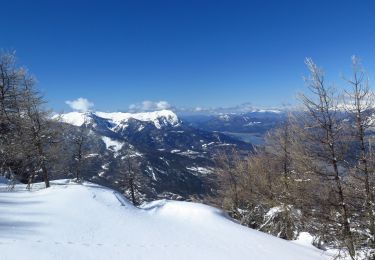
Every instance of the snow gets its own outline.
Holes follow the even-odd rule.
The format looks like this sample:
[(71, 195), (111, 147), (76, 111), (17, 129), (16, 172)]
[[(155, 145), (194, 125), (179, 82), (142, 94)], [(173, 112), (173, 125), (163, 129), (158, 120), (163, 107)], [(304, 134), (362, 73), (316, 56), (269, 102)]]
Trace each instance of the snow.
[(106, 136), (103, 136), (101, 137), (106, 146), (107, 149), (112, 151), (117, 152), (121, 150), (124, 144), (125, 143), (120, 142), (116, 140), (114, 140)]
[(82, 126), (88, 119), (88, 113), (78, 112), (69, 112), (71, 113), (62, 114), (58, 115), (58, 114), (53, 116), (52, 118), (56, 120), (59, 120), (68, 124), (70, 124), (76, 126)]
[(207, 144), (204, 144), (203, 143), (202, 148), (206, 148), (211, 145), (215, 144), (215, 142), (211, 142)]
[(258, 121), (253, 121), (251, 122), (250, 122), (244, 125), (245, 126), (252, 126), (257, 125), (262, 123)]
[(120, 160), (124, 160), (128, 158), (141, 157), (143, 157), (143, 154), (136, 151), (130, 151), (132, 150), (128, 151), (130, 150), (127, 151), (128, 153), (120, 158), (122, 159)]
[[(176, 114), (169, 110), (162, 110), (158, 111), (137, 113), (111, 112), (113, 113), (103, 112), (72, 112), (53, 116), (53, 119), (60, 120), (63, 122), (77, 126), (81, 126), (89, 119), (94, 115), (101, 118), (109, 121), (113, 126), (113, 128), (123, 127), (124, 128), (128, 126), (127, 122), (131, 119), (135, 119), (144, 122), (151, 122), (159, 129), (163, 126), (167, 125), (174, 126), (179, 126), (180, 122)], [(139, 131), (143, 130), (144, 126), (140, 126), (138, 130)]]
[(151, 174), (153, 180), (156, 181), (157, 181), (157, 179), (154, 171), (152, 167), (151, 166), (147, 166), (147, 170), (146, 171)]
[(161, 159), (168, 167), (170, 165), (168, 161), (168, 160), (163, 157), (159, 157), (159, 159)]
[(273, 109), (255, 109), (257, 110), (253, 110), (252, 112), (265, 113), (274, 113), (279, 114), (283, 112), (281, 110)]
[(268, 259), (306, 260), (315, 259), (330, 259), (322, 251), (289, 242), (242, 226), (234, 222), (219, 209), (196, 203), (161, 200), (142, 205), (141, 208), (135, 208), (121, 195), (110, 189), (90, 183), (77, 184), (64, 180), (52, 182), (51, 188), (43, 189), (44, 184), (35, 184), (32, 191), (27, 191), (24, 185), (16, 185), (15, 192), (7, 192), (5, 187), (0, 185), (0, 251), (2, 260), (19, 259), (36, 259), (40, 260), (61, 259), (67, 260), (74, 259), (115, 259), (167, 260), (171, 259), (188, 260), (194, 259), (198, 260), (251, 259), (263, 260)]
[(194, 155), (199, 154), (199, 152), (190, 150), (187, 150), (180, 153), (182, 155)]
[(266, 213), (265, 217), (267, 218), (271, 218), (273, 217), (278, 213), (279, 213), (283, 211), (283, 208), (281, 206), (277, 206), (272, 208)]
[(92, 153), (87, 155), (86, 154), (85, 158), (90, 158), (99, 156), (99, 154), (97, 153)]
[(205, 168), (203, 167), (198, 167), (194, 166), (192, 167), (186, 167), (186, 169), (191, 171), (201, 173), (199, 174), (207, 175), (212, 173), (213, 172), (212, 169)]
[(109, 168), (109, 163), (105, 163), (107, 164), (104, 164), (100, 167), (104, 170), (108, 170)]
[[(109, 119), (111, 121), (116, 125), (123, 124), (127, 122), (131, 118), (141, 121), (146, 122), (152, 122), (159, 130), (161, 127), (160, 120), (163, 125), (170, 125), (175, 126), (179, 125), (179, 120), (176, 114), (169, 110), (161, 110), (159, 111), (150, 112), (136, 113), (130, 113), (116, 112), (112, 113), (100, 112), (96, 112), (95, 114), (100, 117), (105, 119)], [(140, 128), (139, 131), (143, 129), (144, 128)]]
[(294, 243), (306, 246), (306, 247), (310, 247), (315, 249), (315, 247), (313, 245), (314, 238), (310, 233), (306, 232), (300, 232), (299, 236), (298, 236), (297, 240), (293, 241), (293, 243)]
[(221, 120), (228, 121), (230, 120), (230, 116), (227, 114), (223, 114), (225, 115), (220, 115), (219, 117)]

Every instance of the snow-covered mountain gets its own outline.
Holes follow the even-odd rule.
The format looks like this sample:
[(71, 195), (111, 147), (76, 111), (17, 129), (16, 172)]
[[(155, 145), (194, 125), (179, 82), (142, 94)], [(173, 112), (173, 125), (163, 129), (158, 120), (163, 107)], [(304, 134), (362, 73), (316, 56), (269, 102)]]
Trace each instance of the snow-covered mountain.
[(115, 191), (92, 183), (85, 183), (81, 185), (64, 180), (53, 181), (50, 189), (40, 189), (45, 184), (34, 184), (32, 191), (26, 190), (25, 185), (16, 185), (15, 190), (9, 192), (4, 184), (0, 184), (0, 256), (1, 260), (26, 259), (37, 259), (42, 260), (59, 259), (70, 260), (77, 259), (98, 260), (111, 259), (170, 260), (174, 259), (185, 260), (223, 260), (229, 259), (244, 260), (255, 259), (306, 260), (331, 259), (324, 252), (310, 246), (306, 246), (287, 241), (247, 228), (236, 223), (219, 210), (199, 203), (195, 203), (161, 200), (145, 204), (138, 208), (134, 207), (121, 195)]
[(166, 126), (178, 126), (180, 122), (176, 114), (169, 110), (163, 110), (159, 111), (139, 113), (134, 113), (114, 112), (110, 113), (106, 112), (72, 112), (64, 114), (54, 116), (55, 119), (61, 117), (61, 121), (77, 126), (82, 126), (83, 124), (92, 122), (93, 118), (97, 117), (107, 121), (111, 124), (113, 129), (123, 128), (129, 125), (129, 121), (136, 120), (142, 122), (148, 122), (153, 123), (155, 127), (159, 129)]
[[(187, 199), (190, 195), (197, 195), (202, 194), (210, 190), (207, 180), (212, 177), (214, 164), (213, 157), (221, 150), (230, 149), (235, 146), (246, 153), (251, 151), (252, 146), (223, 134), (201, 130), (186, 124), (178, 118), (174, 112), (166, 110), (152, 112), (140, 113), (122, 113), (86, 112), (88, 113), (73, 112), (54, 116), (54, 119), (59, 120), (71, 128), (71, 134), (66, 137), (66, 142), (73, 138), (78, 129), (87, 129), (90, 153), (95, 155), (85, 177), (90, 180), (116, 188), (121, 186), (121, 176), (117, 176), (117, 169), (123, 158), (130, 156), (138, 161), (144, 176), (149, 180), (144, 182), (149, 184), (144, 193), (149, 197), (172, 197), (179, 196)], [(66, 149), (70, 149), (68, 144)]]

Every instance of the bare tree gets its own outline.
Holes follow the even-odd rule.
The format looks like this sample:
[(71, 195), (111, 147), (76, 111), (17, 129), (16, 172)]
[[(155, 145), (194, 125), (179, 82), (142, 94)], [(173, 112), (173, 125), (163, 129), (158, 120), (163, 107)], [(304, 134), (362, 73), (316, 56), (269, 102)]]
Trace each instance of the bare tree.
[(307, 80), (309, 89), (312, 93), (312, 97), (305, 95), (300, 96), (306, 110), (307, 119), (305, 122), (305, 130), (309, 133), (307, 145), (310, 150), (315, 156), (315, 160), (320, 163), (324, 162), (329, 168), (322, 166), (318, 173), (327, 181), (332, 190), (332, 194), (335, 201), (332, 201), (331, 205), (338, 210), (339, 216), (339, 222), (344, 244), (348, 251), (351, 258), (355, 259), (355, 246), (350, 224), (350, 213), (345, 192), (344, 173), (341, 169), (340, 163), (343, 159), (344, 152), (343, 147), (344, 126), (342, 121), (339, 116), (339, 111), (337, 103), (339, 99), (334, 89), (326, 85), (323, 71), (315, 65), (311, 59), (307, 59), (306, 64), (310, 72), (310, 76)]
[(82, 171), (84, 167), (84, 164), (86, 160), (86, 152), (85, 145), (87, 141), (88, 133), (87, 129), (83, 125), (82, 127), (78, 129), (78, 131), (77, 135), (73, 137), (73, 150), (73, 170), (77, 182), (80, 182), (82, 177)]
[(356, 176), (363, 185), (364, 196), (365, 200), (365, 217), (368, 223), (367, 227), (370, 232), (370, 241), (369, 246), (375, 251), (375, 236), (374, 187), (374, 170), (371, 164), (369, 146), (367, 143), (369, 139), (367, 133), (373, 122), (372, 123), (374, 104), (374, 94), (369, 87), (368, 78), (358, 58), (354, 56), (352, 58), (352, 64), (353, 72), (352, 77), (346, 80), (352, 88), (346, 92), (348, 101), (346, 104), (346, 108), (348, 112), (352, 117), (355, 123), (354, 132), (354, 138), (359, 144), (359, 153), (357, 157), (357, 163), (356, 168), (358, 173)]
[(292, 202), (291, 192), (293, 179), (292, 172), (293, 174), (293, 163), (292, 152), (294, 144), (293, 135), (293, 127), (292, 122), (289, 115), (287, 120), (275, 129), (271, 130), (266, 136), (265, 151), (270, 154), (270, 159), (274, 160), (274, 174), (280, 174), (279, 179), (281, 183), (277, 183), (280, 192), (279, 199), (284, 203), (288, 203)]
[(135, 172), (132, 166), (132, 163), (130, 157), (129, 157), (126, 159), (127, 163), (127, 174), (128, 172), (127, 180), (127, 184), (130, 189), (130, 192), (133, 205), (137, 205), (137, 202), (135, 196), (136, 185), (135, 182)]
[(44, 111), (42, 107), (45, 103), (41, 96), (33, 87), (34, 83), (34, 79), (25, 77), (24, 82), (24, 91), (25, 95), (23, 104), (26, 112), (27, 117), (25, 117), (26, 124), (25, 125), (25, 129), (29, 135), (30, 142), (33, 146), (35, 154), (37, 157), (37, 170), (41, 170), (44, 183), (45, 181), (46, 188), (50, 187), (50, 178), (47, 165), (48, 161), (47, 146), (52, 144), (54, 141), (54, 135), (56, 134), (52, 129), (51, 124), (48, 119), (50, 114), (46, 111)]
[(15, 58), (14, 53), (0, 52), (0, 149), (1, 168), (3, 174), (7, 171), (9, 171), (17, 173), (22, 163), (23, 152), (21, 139), (22, 135), (21, 126), (22, 117), (20, 109), (20, 104), (19, 100), (21, 96), (21, 86), (25, 71), (15, 65)]
[(224, 151), (220, 152), (216, 159), (217, 166), (218, 170), (219, 184), (219, 191), (225, 199), (223, 202), (225, 207), (230, 211), (232, 215), (237, 215), (241, 204), (240, 199), (240, 194), (241, 190), (240, 183), (243, 179), (243, 175), (244, 164), (239, 155), (234, 149), (230, 152), (226, 152)]
[(132, 156), (129, 151), (125, 156), (122, 157), (119, 165), (118, 172), (120, 173), (122, 181), (122, 189), (125, 195), (130, 198), (132, 202), (135, 206), (140, 204), (140, 200), (139, 196), (142, 189), (142, 183), (144, 182), (144, 178), (142, 178), (142, 173), (140, 167), (140, 163), (135, 156)]

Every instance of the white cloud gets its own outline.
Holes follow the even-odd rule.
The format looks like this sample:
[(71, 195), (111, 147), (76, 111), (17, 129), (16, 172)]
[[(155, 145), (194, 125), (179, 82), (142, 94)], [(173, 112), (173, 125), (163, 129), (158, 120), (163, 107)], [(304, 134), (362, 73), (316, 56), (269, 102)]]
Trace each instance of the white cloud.
[(146, 100), (147, 101), (140, 102), (142, 103), (133, 104), (129, 106), (129, 110), (133, 112), (148, 111), (162, 110), (166, 109), (170, 109), (173, 107), (166, 101), (159, 101), (155, 102)]
[(64, 102), (74, 110), (76, 110), (81, 112), (85, 112), (90, 110), (94, 105), (94, 103), (90, 102), (88, 99), (80, 97), (75, 100), (69, 101), (69, 100)]
[(156, 103), (156, 107), (161, 110), (166, 109), (172, 108), (171, 107), (171, 105), (166, 101), (160, 101)]

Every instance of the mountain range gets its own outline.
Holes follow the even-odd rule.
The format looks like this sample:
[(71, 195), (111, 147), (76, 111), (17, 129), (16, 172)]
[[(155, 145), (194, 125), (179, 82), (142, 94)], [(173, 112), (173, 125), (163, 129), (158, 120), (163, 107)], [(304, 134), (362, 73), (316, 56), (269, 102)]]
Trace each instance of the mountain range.
[(210, 180), (215, 177), (215, 157), (222, 151), (226, 151), (235, 147), (245, 154), (251, 153), (253, 145), (217, 131), (196, 127), (194, 123), (182, 120), (173, 112), (169, 110), (138, 113), (130, 113), (116, 112), (112, 113), (100, 112), (73, 112), (53, 116), (57, 120), (70, 130), (65, 139), (67, 149), (74, 149), (70, 144), (80, 131), (84, 130), (87, 138), (85, 145), (85, 156), (87, 160), (84, 173), (84, 178), (97, 183), (106, 185), (119, 190), (123, 189), (122, 176), (119, 170), (125, 158), (131, 158), (137, 162), (143, 185), (139, 189), (139, 196), (143, 198), (162, 198), (187, 199), (191, 196), (199, 196), (209, 193), (211, 188)]

